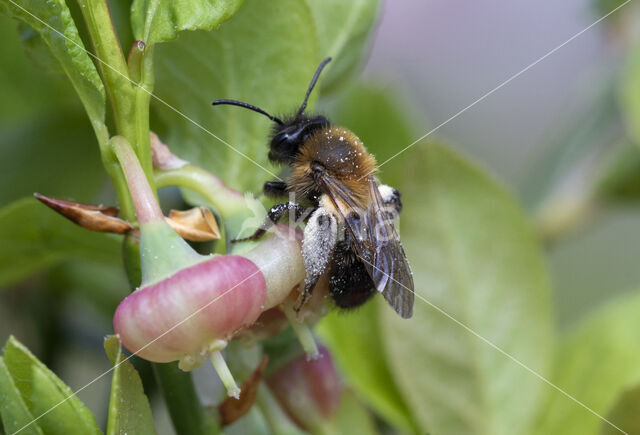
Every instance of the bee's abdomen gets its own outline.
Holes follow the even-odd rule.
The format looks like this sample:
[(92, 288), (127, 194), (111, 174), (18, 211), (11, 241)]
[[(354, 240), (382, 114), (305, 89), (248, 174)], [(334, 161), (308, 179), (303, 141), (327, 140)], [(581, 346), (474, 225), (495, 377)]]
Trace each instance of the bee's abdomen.
[(350, 248), (346, 242), (342, 241), (337, 244), (333, 256), (333, 260), (329, 276), (329, 287), (330, 295), (337, 307), (346, 309), (358, 307), (363, 304), (371, 297), (375, 294), (375, 286), (364, 265)]

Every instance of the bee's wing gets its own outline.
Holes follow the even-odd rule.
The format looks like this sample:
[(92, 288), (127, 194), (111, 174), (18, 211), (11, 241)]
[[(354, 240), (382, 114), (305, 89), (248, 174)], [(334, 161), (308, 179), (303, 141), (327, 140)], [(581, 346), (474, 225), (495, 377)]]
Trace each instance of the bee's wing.
[[(359, 210), (348, 188), (327, 174), (323, 179), (326, 194), (330, 197), (337, 209), (344, 219), (346, 228), (352, 236), (354, 248), (372, 279), (377, 290), (381, 292), (387, 301), (401, 317), (408, 318), (412, 316), (414, 299), (414, 286), (411, 271), (397, 233), (385, 208), (376, 183), (373, 177), (369, 177), (370, 194), (373, 200), (367, 210)], [(346, 205), (353, 213), (344, 212), (338, 205), (338, 201)]]
[(364, 225), (367, 229), (367, 234), (369, 238), (369, 245), (374, 246), (373, 264), (364, 264), (372, 269), (370, 273), (378, 290), (382, 292), (387, 301), (401, 317), (408, 318), (412, 316), (414, 300), (414, 285), (411, 270), (403, 248), (396, 230), (392, 222), (392, 214), (387, 210), (379, 192), (378, 187), (373, 177), (369, 177), (370, 193), (373, 199), (372, 204), (364, 215)]

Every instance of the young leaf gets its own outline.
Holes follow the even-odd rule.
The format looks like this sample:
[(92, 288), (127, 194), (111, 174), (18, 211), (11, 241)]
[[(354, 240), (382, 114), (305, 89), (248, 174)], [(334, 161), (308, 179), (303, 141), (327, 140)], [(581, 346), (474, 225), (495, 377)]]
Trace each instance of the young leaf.
[(110, 336), (105, 339), (104, 345), (107, 355), (114, 366), (112, 379), (107, 427), (106, 435), (113, 435), (130, 433), (141, 434), (155, 434), (156, 432), (148, 399), (144, 392), (141, 380), (136, 370), (123, 354), (118, 336)]
[(94, 127), (104, 132), (105, 102), (105, 93), (103, 85), (93, 63), (86, 52), (68, 8), (63, 0), (37, 0), (12, 2), (8, 0), (0, 0), (0, 12), (10, 16), (29, 25), (39, 33), (71, 81), (85, 107)]
[(0, 209), (0, 286), (7, 286), (61, 261), (73, 258), (91, 259), (101, 263), (118, 264), (120, 260), (120, 245), (118, 237), (107, 234), (90, 232), (67, 221), (63, 217), (48, 209), (33, 198), (26, 198)]
[(16, 385), (33, 416), (38, 419), (39, 424), (52, 434), (100, 434), (95, 418), (85, 406), (61, 380), (43, 364), (23, 345), (11, 336), (5, 345), (4, 360), (7, 368)]
[(9, 373), (2, 357), (0, 357), (0, 420), (4, 425), (4, 430), (10, 433), (14, 433), (22, 429), (22, 434), (39, 435), (43, 433), (38, 423), (31, 423), (34, 419), (21, 396), (19, 391)]
[[(609, 410), (613, 407), (617, 397), (627, 388), (640, 379), (640, 323), (640, 293), (637, 292), (624, 296), (604, 306), (568, 333), (561, 342), (554, 364), (553, 375), (550, 380), (556, 385), (582, 402), (596, 412), (606, 417)], [(541, 409), (536, 433), (542, 434), (568, 432), (579, 434), (586, 433), (596, 433), (606, 425), (615, 431), (613, 427), (557, 391), (551, 391)], [(609, 415), (613, 424), (623, 424), (625, 420), (616, 420), (619, 416), (615, 412)]]
[(367, 48), (370, 33), (375, 21), (380, 4), (379, 0), (354, 0), (350, 1), (336, 0), (306, 0), (310, 5), (320, 45), (320, 52), (323, 57), (331, 56), (333, 60), (327, 71), (323, 81), (323, 89), (334, 88), (344, 82), (348, 75), (356, 69)]
[(481, 434), (527, 433), (543, 394), (548, 387), (538, 378), (491, 345), (496, 346), (542, 376), (547, 374), (552, 344), (552, 324), (549, 280), (540, 249), (524, 216), (512, 197), (491, 178), (452, 151), (436, 145), (415, 146), (405, 164), (406, 182), (400, 185), (405, 206), (401, 219), (401, 235), (414, 275), (416, 296), (413, 319), (403, 321), (390, 307), (380, 305), (381, 333), (392, 375), (423, 432)]
[(81, 413), (70, 400), (65, 400), (71, 391), (65, 386), (66, 391), (60, 388), (52, 378), (52, 373), (39, 366), (31, 366), (32, 396), (30, 402), (32, 414), (40, 418), (36, 421), (46, 430), (47, 434), (56, 435), (68, 435), (101, 434), (93, 416), (85, 407)]
[[(305, 3), (297, 0), (247, 0), (233, 19), (216, 31), (208, 32), (186, 32), (175, 42), (159, 45), (156, 49), (157, 71), (156, 90), (159, 97), (189, 117), (191, 121), (160, 104), (156, 105), (163, 124), (153, 128), (179, 157), (194, 162), (220, 177), (233, 188), (240, 190), (260, 190), (264, 181), (274, 177), (270, 172), (278, 171), (267, 162), (268, 136), (271, 121), (258, 114), (238, 107), (224, 106), (211, 107), (211, 102), (216, 99), (229, 98), (250, 102), (273, 114), (290, 113), (300, 105), (310, 80), (320, 60), (317, 41), (309, 8)], [(161, 135), (163, 127), (169, 132), (166, 136)]]
[(385, 352), (379, 331), (379, 320), (376, 305), (382, 301), (372, 301), (353, 313), (346, 314), (334, 312), (325, 317), (317, 327), (317, 331), (322, 339), (328, 346), (339, 367), (355, 390), (382, 416), (397, 427), (407, 430), (411, 430), (413, 426), (410, 412), (393, 379), (391, 371), (384, 357)]
[[(607, 419), (624, 431), (630, 434), (640, 433), (640, 385), (637, 385), (625, 391), (619, 396), (610, 412), (607, 413)], [(608, 435), (618, 434), (621, 432), (606, 422), (601, 422), (601, 433)]]
[(200, 0), (188, 2), (176, 2), (169, 0), (134, 0), (131, 9), (131, 20), (135, 38), (144, 42), (149, 46), (161, 42), (173, 40), (178, 37), (178, 32), (185, 30), (209, 30), (216, 29), (222, 23), (228, 20), (234, 15), (244, 0)]

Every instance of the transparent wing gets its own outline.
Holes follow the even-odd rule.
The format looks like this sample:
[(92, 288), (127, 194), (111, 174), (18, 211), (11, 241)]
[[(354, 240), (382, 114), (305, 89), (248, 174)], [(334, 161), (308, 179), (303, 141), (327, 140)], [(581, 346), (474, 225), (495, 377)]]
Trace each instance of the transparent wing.
[(344, 220), (346, 228), (352, 237), (354, 250), (359, 256), (372, 279), (377, 290), (381, 292), (387, 301), (401, 317), (408, 318), (412, 316), (414, 299), (414, 285), (410, 267), (389, 213), (386, 211), (376, 183), (373, 177), (369, 177), (368, 181), (371, 195), (373, 201), (366, 210), (361, 210), (353, 199), (352, 195), (346, 186), (327, 174), (321, 178), (325, 187), (324, 191), (331, 199)]
[(383, 295), (387, 301), (401, 317), (408, 318), (412, 316), (414, 300), (414, 285), (411, 270), (397, 232), (392, 221), (393, 214), (387, 210), (379, 192), (375, 179), (369, 178), (370, 193), (373, 199), (372, 204), (365, 213), (363, 223), (367, 229), (366, 233), (369, 238), (369, 244), (374, 246), (373, 263), (367, 266), (372, 268), (371, 275), (378, 289)]

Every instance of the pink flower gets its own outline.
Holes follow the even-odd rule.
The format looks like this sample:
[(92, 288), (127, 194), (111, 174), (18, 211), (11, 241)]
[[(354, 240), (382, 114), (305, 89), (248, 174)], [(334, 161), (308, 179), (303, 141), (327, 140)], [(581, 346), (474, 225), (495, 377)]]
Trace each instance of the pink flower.
[(141, 288), (130, 295), (119, 305), (114, 316), (114, 329), (120, 336), (125, 347), (139, 356), (152, 362), (168, 362), (206, 354), (221, 341), (227, 341), (237, 332), (253, 324), (263, 310), (266, 294), (266, 281), (258, 266), (244, 257), (235, 255), (216, 256), (183, 270), (155, 284)]
[(324, 346), (319, 346), (321, 358), (315, 361), (308, 361), (303, 355), (280, 368), (267, 378), (267, 383), (278, 401), (287, 413), (301, 428), (314, 432), (322, 432), (319, 428), (326, 426), (338, 409), (341, 395), (341, 388), (340, 381), (328, 351)]

